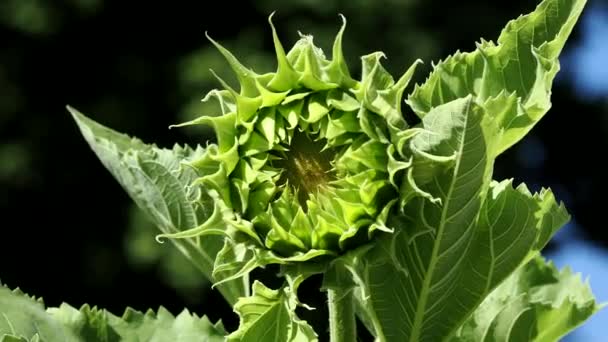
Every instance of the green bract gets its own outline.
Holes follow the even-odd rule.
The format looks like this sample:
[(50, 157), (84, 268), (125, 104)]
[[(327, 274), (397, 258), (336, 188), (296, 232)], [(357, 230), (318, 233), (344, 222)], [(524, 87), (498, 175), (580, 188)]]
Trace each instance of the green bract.
[[(556, 341), (600, 309), (586, 283), (568, 270), (559, 271), (539, 255), (554, 233), (568, 221), (570, 215), (548, 188), (534, 194), (523, 184), (515, 186), (512, 180), (493, 181), (494, 159), (522, 138), (549, 111), (552, 82), (559, 68), (558, 57), (584, 6), (585, 0), (544, 0), (533, 12), (508, 23), (496, 43), (482, 41), (473, 52), (457, 53), (436, 64), (425, 82), (415, 87), (405, 101), (421, 121), (409, 127), (401, 110), (401, 100), (418, 60), (397, 81), (381, 66), (382, 52), (362, 56), (361, 78), (352, 78), (344, 61), (341, 45), (345, 24), (336, 36), (330, 59), (305, 35), (286, 54), (271, 23), (278, 64), (277, 72), (260, 75), (242, 65), (231, 53), (212, 40), (235, 72), (241, 88), (237, 91), (218, 78), (224, 89), (211, 91), (205, 99), (218, 100), (220, 112), (181, 125), (203, 124), (213, 126), (218, 141), (205, 147), (162, 149), (107, 129), (69, 107), (87, 142), (119, 182), (162, 232), (157, 239), (171, 241), (215, 285), (240, 317), (240, 328), (229, 334), (219, 326), (185, 313), (174, 318), (162, 310), (156, 315), (128, 313), (122, 318), (86, 307), (79, 311), (67, 306), (44, 311), (42, 305), (0, 287), (0, 301), (17, 321), (0, 322), (0, 341), (19, 341), (44, 334), (106, 341), (123, 336), (144, 339), (154, 336), (175, 340), (179, 325), (189, 334), (185, 340), (207, 340), (223, 335), (230, 341), (317, 341), (314, 329), (296, 315), (299, 285), (313, 274), (323, 274), (323, 290), (328, 292), (330, 337), (333, 342), (357, 341), (356, 317), (380, 341)], [(277, 290), (248, 278), (252, 269), (278, 263), (284, 282)]]
[[(343, 57), (341, 44), (346, 21), (333, 44), (332, 60), (328, 60), (321, 49), (315, 46), (311, 36), (303, 36), (286, 54), (271, 23), (278, 64), (277, 72), (260, 75), (242, 65), (230, 52), (212, 40), (237, 75), (241, 88), (238, 92), (219, 79), (226, 89), (211, 91), (208, 96), (218, 99), (222, 113), (218, 116), (205, 116), (182, 125), (204, 124), (214, 126), (218, 144), (210, 144), (205, 155), (187, 163), (201, 175), (194, 184), (201, 184), (218, 198), (217, 213), (200, 226), (187, 231), (159, 236), (174, 238), (194, 237), (209, 234), (227, 234), (233, 241), (242, 242), (256, 254), (257, 264), (304, 262), (314, 258), (333, 257), (369, 241), (380, 231), (393, 232), (386, 225), (387, 216), (400, 197), (402, 204), (417, 191), (415, 184), (409, 184), (402, 176), (413, 160), (405, 144), (421, 130), (409, 128), (400, 111), (401, 97), (418, 61), (396, 83), (379, 62), (384, 54), (378, 52), (363, 56), (361, 82), (352, 79)], [(229, 227), (220, 231), (214, 223), (217, 216), (221, 215)], [(232, 241), (227, 241), (226, 248), (235, 248)], [(238, 268), (237, 275), (251, 268)]]

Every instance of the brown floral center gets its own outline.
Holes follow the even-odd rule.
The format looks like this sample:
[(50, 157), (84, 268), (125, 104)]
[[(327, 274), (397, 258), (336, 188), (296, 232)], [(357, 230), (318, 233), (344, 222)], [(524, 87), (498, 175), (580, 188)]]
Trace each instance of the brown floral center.
[(310, 195), (319, 191), (328, 184), (332, 177), (332, 168), (331, 161), (335, 152), (331, 149), (322, 150), (325, 146), (324, 141), (315, 140), (310, 138), (306, 133), (296, 132), (293, 137), (286, 153), (286, 157), (278, 161), (275, 165), (283, 169), (283, 172), (280, 183), (286, 182), (297, 191), (300, 204), (306, 209), (306, 201)]

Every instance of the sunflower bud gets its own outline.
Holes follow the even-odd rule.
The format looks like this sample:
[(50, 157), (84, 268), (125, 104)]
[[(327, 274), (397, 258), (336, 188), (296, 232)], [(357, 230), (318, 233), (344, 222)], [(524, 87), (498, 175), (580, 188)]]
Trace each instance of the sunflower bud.
[(402, 147), (412, 135), (400, 111), (401, 96), (415, 68), (416, 62), (397, 83), (379, 63), (384, 54), (378, 52), (362, 57), (362, 76), (360, 81), (352, 79), (344, 59), (341, 45), (345, 21), (334, 42), (331, 61), (327, 59), (322, 50), (314, 45), (312, 36), (303, 36), (286, 54), (270, 19), (278, 63), (277, 72), (260, 75), (242, 65), (230, 52), (211, 39), (237, 75), (241, 90), (234, 90), (218, 77), (225, 89), (209, 92), (208, 98), (214, 97), (220, 102), (221, 116), (204, 116), (183, 125), (206, 124), (214, 127), (218, 143), (209, 145), (205, 156), (191, 164), (202, 176), (196, 181), (216, 194), (216, 199), (229, 214), (224, 216), (230, 227), (232, 237), (244, 236), (259, 249), (269, 251), (280, 260), (304, 261), (321, 256), (335, 256), (370, 241), (378, 231), (390, 231), (385, 225), (388, 213), (399, 198), (402, 174), (409, 164)]

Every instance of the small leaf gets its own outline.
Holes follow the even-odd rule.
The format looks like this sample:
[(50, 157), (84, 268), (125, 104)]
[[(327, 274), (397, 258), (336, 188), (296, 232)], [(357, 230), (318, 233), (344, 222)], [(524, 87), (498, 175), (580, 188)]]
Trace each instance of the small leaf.
[(290, 287), (285, 287), (279, 290), (273, 290), (268, 288), (256, 280), (253, 285), (253, 296), (241, 298), (234, 308), (240, 317), (240, 322), (239, 329), (228, 336), (228, 341), (260, 342), (263, 341), (283, 341), (287, 342), (296, 341), (300, 341), (305, 342), (318, 340), (316, 335), (312, 328), (306, 322), (299, 319), (295, 314), (295, 309), (298, 303), (294, 293), (290, 292)]
[[(175, 234), (200, 226), (211, 217), (214, 209), (213, 201), (204, 188), (192, 184), (198, 177), (194, 170), (181, 164), (200, 158), (206, 151), (200, 147), (194, 148), (176, 146), (170, 150), (158, 148), (154, 145), (147, 145), (139, 140), (114, 131), (95, 122), (68, 106), (84, 137), (98, 157), (135, 202), (164, 234)], [(223, 245), (223, 236), (207, 236), (203, 239), (195, 238), (171, 240), (181, 252), (197, 266), (209, 280), (214, 281), (212, 274), (215, 257)], [(246, 279), (222, 284), (219, 289), (229, 303), (234, 304), (239, 297), (246, 295), (247, 291)]]

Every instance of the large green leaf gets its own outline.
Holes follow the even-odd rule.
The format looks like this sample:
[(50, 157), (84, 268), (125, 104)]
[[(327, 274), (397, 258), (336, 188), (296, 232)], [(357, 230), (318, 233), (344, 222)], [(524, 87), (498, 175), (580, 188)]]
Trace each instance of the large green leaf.
[(43, 302), (27, 296), (18, 290), (12, 291), (0, 285), (0, 342), (80, 342), (99, 342), (140, 341), (153, 342), (176, 341), (224, 341), (225, 332), (221, 323), (213, 324), (205, 317), (200, 318), (186, 310), (175, 317), (162, 307), (155, 313), (151, 311), (143, 313), (131, 309), (127, 309), (121, 318), (103, 310), (85, 305), (79, 310), (63, 303), (59, 308), (51, 308), (45, 309)]
[(542, 258), (537, 256), (524, 266), (521, 267), (492, 292), (462, 326), (452, 341), (464, 342), (493, 341), (499, 342), (516, 341), (556, 341), (582, 323), (600, 308), (595, 301), (588, 284), (582, 282), (579, 275), (574, 274), (567, 268), (559, 272), (551, 263), (547, 264)]
[(503, 30), (497, 43), (483, 41), (477, 45), (477, 50), (469, 53), (458, 53), (437, 64), (425, 83), (416, 87), (407, 102), (420, 117), (424, 117), (432, 108), (455, 99), (473, 95), (478, 104), (486, 107), (487, 112), (499, 127), (501, 136), (493, 147), (494, 153), (499, 154), (521, 139), (542, 117), (549, 109), (551, 105), (550, 98), (552, 82), (559, 69), (558, 57), (564, 45), (585, 5), (586, 0), (545, 0), (530, 14), (509, 22)]
[(269, 289), (256, 280), (253, 285), (253, 296), (245, 298), (241, 298), (234, 308), (240, 317), (239, 329), (227, 337), (229, 341), (257, 342), (268, 341), (302, 342), (317, 341), (317, 337), (312, 327), (297, 317), (295, 311), (298, 302), (295, 293), (297, 285), (276, 290)]
[[(498, 183), (489, 181), (493, 160), (486, 148), (488, 139), (482, 123), (484, 112), (469, 96), (432, 109), (423, 119), (424, 131), (411, 140), (411, 148), (415, 155), (414, 165), (425, 171), (420, 175), (413, 171), (412, 181), (423, 195), (414, 198), (404, 206), (403, 213), (393, 214), (386, 225), (395, 229), (394, 235), (382, 237), (366, 254), (353, 253), (349, 267), (358, 283), (359, 304), (360, 316), (373, 325), (376, 336), (383, 341), (440, 341), (451, 335), (494, 287), (531, 256), (543, 247), (550, 237), (569, 218), (564, 208), (556, 203), (552, 193), (546, 190), (533, 196), (524, 186), (514, 189), (509, 181)], [(441, 167), (429, 168), (429, 160), (441, 161)]]
[[(470, 98), (460, 99), (434, 109), (422, 120), (425, 131), (411, 140), (411, 147), (416, 156), (416, 166), (425, 172), (419, 176), (412, 176), (417, 188), (433, 197), (432, 202), (425, 196), (416, 197), (407, 204), (402, 215), (391, 216), (387, 225), (396, 229), (392, 237), (381, 240), (362, 260), (358, 278), (363, 279), (361, 286), (367, 288), (366, 295), (373, 312), (380, 324), (375, 327), (378, 336), (387, 340), (411, 341), (438, 340), (447, 335), (458, 321), (464, 318), (478, 299), (475, 295), (467, 297), (468, 303), (454, 301), (455, 286), (462, 275), (467, 274), (465, 257), (470, 249), (475, 232), (474, 226), (489, 180), (491, 165), (486, 148), (487, 138), (482, 130), (481, 121), (484, 112)], [(425, 167), (431, 162), (445, 157), (444, 167), (432, 169)]]
[(402, 209), (390, 215), (387, 226), (395, 230), (393, 236), (384, 236), (367, 252), (356, 251), (345, 256), (345, 264), (356, 282), (359, 315), (381, 341), (440, 341), (450, 337), (492, 290), (521, 265), (538, 253), (557, 229), (567, 221), (568, 215), (563, 207), (557, 204), (550, 191), (544, 190), (534, 196), (523, 186), (514, 189), (509, 181), (490, 183), (494, 159), (503, 151), (522, 138), (549, 109), (551, 83), (559, 67), (557, 58), (584, 5), (584, 0), (545, 0), (534, 12), (509, 23), (502, 33), (497, 44), (483, 41), (473, 53), (459, 53), (438, 64), (429, 78), (410, 95), (408, 103), (422, 119), (422, 131), (401, 146), (403, 155), (412, 155), (400, 196)]
[[(176, 146), (170, 150), (145, 144), (139, 140), (114, 131), (95, 122), (72, 108), (68, 107), (79, 127), (84, 137), (103, 164), (113, 175), (136, 203), (152, 220), (162, 233), (171, 234), (182, 232), (200, 226), (212, 215), (214, 207), (213, 200), (200, 185), (191, 185), (198, 176), (193, 169), (186, 167), (181, 163), (198, 158), (205, 152), (201, 147), (193, 148)], [(201, 270), (207, 278), (213, 281), (212, 273), (215, 257), (224, 244), (224, 238), (219, 236), (208, 236), (203, 239), (199, 238), (171, 239), (177, 248)], [(248, 294), (248, 278), (244, 278), (219, 285), (219, 289), (229, 303), (233, 304), (242, 296)]]

